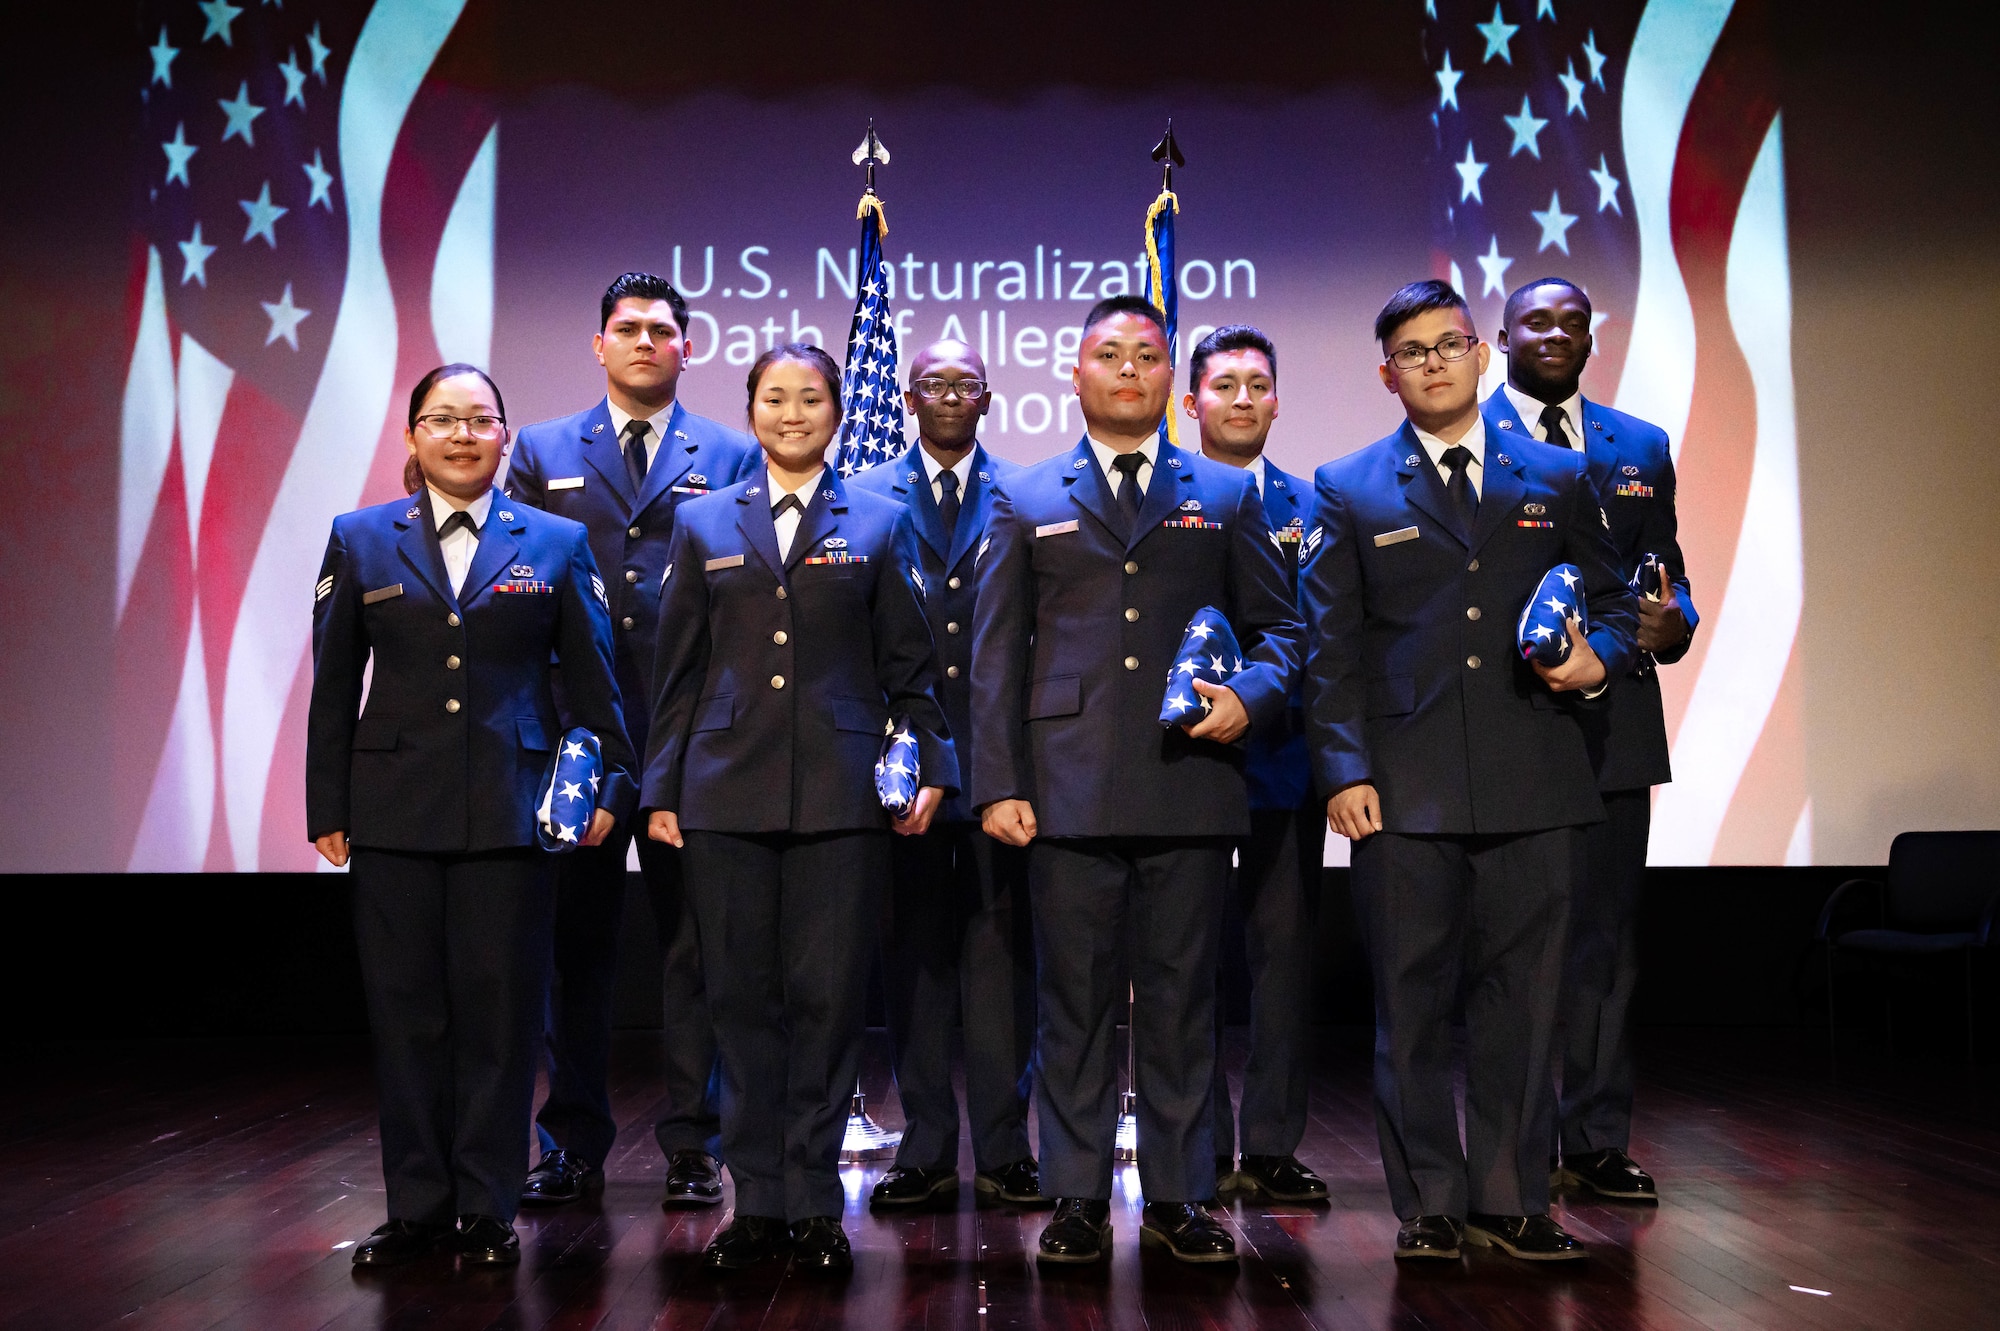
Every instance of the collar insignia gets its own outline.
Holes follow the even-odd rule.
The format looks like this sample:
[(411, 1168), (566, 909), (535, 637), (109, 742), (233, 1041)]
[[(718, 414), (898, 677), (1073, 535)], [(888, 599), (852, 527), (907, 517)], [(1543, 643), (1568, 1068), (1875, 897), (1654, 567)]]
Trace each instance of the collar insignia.
[(1177, 469), (1181, 467), (1182, 464), (1179, 458), (1169, 457), (1167, 460), (1167, 465)]
[(984, 483), (991, 483), (992, 477), (988, 472), (982, 471), (977, 474), (980, 481)]
[(821, 493), (823, 498), (829, 501), (835, 500), (837, 497), (836, 491), (830, 489), (824, 489)]
[(502, 509), (498, 514), (499, 519), (504, 523), (511, 523), (515, 521), (515, 517), (513, 513)]
[(1511, 460), (1505, 453), (1497, 454), (1496, 461), (1499, 465), (1504, 467), (1513, 465)]
[(1497, 422), (1499, 428), (1503, 430), (1510, 430), (1514, 428), (1514, 422), (1509, 418), (1503, 418)]
[(1279, 489), (1283, 489), (1287, 488), (1286, 483), (1283, 479), (1274, 476), (1270, 478), (1274, 486)]
[(1413, 453), (1405, 461), (1405, 467), (1414, 467), (1418, 465), (1418, 456)]
[(1087, 466), (1087, 459), (1078, 458), (1073, 465), (1074, 469), (1081, 470)]
[(593, 425), (591, 433), (595, 435), (601, 433), (604, 427), (602, 423)]
[(674, 431), (675, 437), (682, 440), (686, 440), (688, 436), (685, 431), (679, 430), (678, 429)]
[(416, 506), (412, 506), (406, 513), (406, 519), (413, 520), (419, 518), (421, 514), (420, 508)]
[(918, 483), (919, 477), (917, 472), (911, 470), (906, 479), (906, 483), (913, 484)]
[(761, 493), (761, 486), (752, 486), (745, 491), (746, 497), (754, 497)]

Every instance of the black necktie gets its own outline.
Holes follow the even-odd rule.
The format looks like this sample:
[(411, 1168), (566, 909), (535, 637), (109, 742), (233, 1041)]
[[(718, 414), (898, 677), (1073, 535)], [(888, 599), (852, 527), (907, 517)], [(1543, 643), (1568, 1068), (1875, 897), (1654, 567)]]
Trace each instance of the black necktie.
[(627, 425), (624, 437), (624, 458), (635, 496), (639, 493), (643, 486), (648, 469), (646, 442), (650, 429), (648, 421), (634, 420)]
[(1450, 472), (1446, 484), (1447, 492), (1459, 514), (1465, 532), (1470, 536), (1476, 515), (1478, 499), (1469, 479), (1469, 467), (1473, 459), (1469, 450), (1461, 445), (1454, 445), (1443, 452), (1440, 461)]
[(774, 522), (788, 512), (795, 511), (803, 515), (804, 504), (796, 494), (786, 494), (780, 498), (773, 507), (772, 512)]
[(937, 481), (942, 493), (938, 506), (947, 539), (953, 538), (961, 505), (958, 492), (959, 486), (958, 478), (952, 470), (946, 469), (939, 473)]
[(1565, 449), (1574, 447), (1567, 430), (1565, 414), (1559, 406), (1550, 405), (1545, 407), (1540, 416), (1540, 422), (1544, 428), (1546, 442)]
[(459, 510), (450, 514), (439, 529), (440, 541), (461, 529), (468, 531), (477, 539), (478, 533), (478, 526), (468, 511)]
[(1136, 529), (1143, 496), (1138, 481), (1138, 470), (1148, 462), (1141, 452), (1135, 450), (1113, 458), (1113, 467), (1123, 477), (1115, 498), (1119, 509), (1126, 519), (1128, 536)]

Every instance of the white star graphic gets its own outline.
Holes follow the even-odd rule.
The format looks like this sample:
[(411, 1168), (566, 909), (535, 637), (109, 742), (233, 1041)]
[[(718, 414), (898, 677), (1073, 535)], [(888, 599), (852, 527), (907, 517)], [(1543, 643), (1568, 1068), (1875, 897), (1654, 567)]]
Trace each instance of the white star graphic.
[(1569, 607), (1557, 598), (1552, 597), (1542, 602), (1559, 616), (1566, 617)]
[(1539, 160), (1538, 135), (1548, 122), (1533, 115), (1528, 96), (1524, 96), (1521, 112), (1518, 116), (1503, 116), (1503, 120), (1513, 131), (1514, 139), (1509, 153), (1510, 157), (1517, 154), (1525, 148)]
[(589, 782), (593, 795), (599, 787), (601, 779), (599, 774), (593, 772), (589, 778)]
[(1485, 278), (1481, 296), (1506, 292), (1505, 277), (1506, 271), (1513, 261), (1512, 257), (1501, 257), (1497, 247), (1497, 235), (1492, 235), (1487, 253), (1476, 257)]
[(1553, 0), (1537, 0), (1537, 8), (1535, 17), (1538, 19), (1545, 18), (1552, 22), (1556, 21), (1553, 5)]
[(263, 185), (258, 200), (239, 200), (239, 206), (243, 208), (249, 220), (243, 239), (244, 244), (260, 234), (274, 250), (276, 246), (274, 228), (275, 222), (290, 210), (285, 207), (273, 204), (270, 199), (270, 188), (267, 180)]
[(1601, 212), (1608, 207), (1622, 216), (1622, 207), (1618, 201), (1618, 191), (1621, 182), (1609, 172), (1606, 157), (1601, 153), (1599, 167), (1589, 173), (1597, 186), (1599, 193), (1597, 208)]
[(1174, 672), (1191, 676), (1195, 674), (1199, 667), (1192, 659), (1177, 664)]
[(1566, 237), (1567, 229), (1577, 221), (1577, 216), (1562, 212), (1560, 207), (1559, 192), (1552, 191), (1551, 201), (1548, 210), (1543, 212), (1531, 211), (1531, 215), (1540, 225), (1542, 229), (1538, 252), (1554, 245), (1565, 254), (1569, 253)]
[(1567, 588), (1573, 589), (1579, 579), (1577, 574), (1569, 570), (1565, 569), (1558, 572), (1558, 576), (1565, 584)]
[(316, 149), (313, 161), (302, 166), (309, 179), (311, 190), (308, 207), (321, 203), (331, 212), (330, 188), (333, 178), (332, 174), (324, 169), (320, 150)]
[(1549, 626), (1543, 625), (1531, 630), (1531, 636), (1541, 641), (1545, 641), (1553, 635), (1553, 631)]
[(153, 63), (153, 68), (150, 83), (157, 83), (172, 88), (170, 66), (180, 52), (168, 43), (166, 29), (163, 24), (157, 45), (147, 49)]
[(1500, 5), (1496, 1), (1492, 20), (1485, 24), (1475, 25), (1475, 30), (1481, 33), (1487, 44), (1482, 63), (1488, 62), (1497, 56), (1511, 65), (1510, 43), (1512, 37), (1518, 30), (1518, 26), (1505, 23), (1502, 17)]
[(287, 58), (278, 68), (285, 81), (286, 87), (282, 104), (289, 105), (296, 101), (302, 111), (306, 106), (303, 91), (307, 73), (297, 65), (295, 52), (288, 49)]
[(563, 746), (562, 757), (581, 760), (587, 756), (583, 745), (579, 742), (573, 741), (566, 741)]
[(1442, 67), (1434, 75), (1438, 84), (1440, 96), (1439, 110), (1448, 106), (1454, 109), (1459, 109), (1456, 93), (1457, 88), (1464, 75), (1462, 71), (1453, 69), (1449, 52), (1447, 49)]
[(565, 842), (576, 842), (578, 838), (575, 829), (566, 824), (558, 824), (556, 834), (559, 840)]
[(298, 324), (312, 312), (298, 307), (293, 302), (292, 283), (287, 283), (279, 302), (259, 302), (272, 322), (265, 341), (267, 346), (282, 337), (293, 350), (299, 350), (297, 334)]
[(1593, 29), (1588, 35), (1582, 50), (1590, 67), (1590, 81), (1601, 89), (1605, 87), (1602, 76), (1602, 71), (1607, 57), (1595, 47)]
[(216, 247), (202, 242), (201, 223), (196, 221), (190, 240), (177, 243), (184, 259), (184, 270), (180, 283), (184, 286), (191, 278), (205, 288), (205, 263), (215, 251)]
[(1168, 698), (1168, 706), (1175, 708), (1186, 708), (1194, 705), (1193, 700), (1177, 693)]
[(202, 38), (204, 42), (219, 36), (226, 47), (232, 45), (231, 23), (243, 13), (243, 8), (229, 4), (226, 0), (202, 0), (197, 7), (206, 15), (207, 25)]
[(326, 81), (325, 62), (330, 53), (330, 48), (325, 45), (320, 37), (320, 25), (316, 23), (307, 38), (312, 72), (324, 85)]
[(1190, 627), (1188, 632), (1197, 639), (1204, 641), (1214, 633), (1214, 627), (1205, 622), (1198, 622)]
[(1583, 104), (1583, 95), (1586, 85), (1584, 81), (1576, 77), (1572, 61), (1566, 61), (1566, 67), (1563, 73), (1556, 76), (1566, 95), (1565, 114), (1580, 114), (1587, 120), (1588, 114)]
[(560, 797), (572, 800), (581, 800), (585, 798), (582, 791), (581, 783), (566, 781), (561, 783), (561, 788), (559, 792)]
[(184, 186), (190, 185), (187, 168), (190, 158), (199, 151), (198, 147), (186, 143), (184, 133), (184, 123), (177, 123), (175, 140), (161, 144), (168, 160), (166, 182), (170, 184), (177, 180)]
[(1453, 165), (1462, 181), (1461, 202), (1468, 200), (1483, 202), (1480, 180), (1488, 168), (1488, 164), (1477, 161), (1472, 142), (1468, 140), (1465, 160)]
[(1593, 311), (1591, 317), (1590, 331), (1593, 337), (1609, 317), (1608, 313), (1600, 311)]
[(905, 764), (899, 756), (885, 767), (886, 772), (898, 775), (913, 775), (912, 769)]
[(240, 136), (247, 145), (254, 146), (252, 127), (254, 120), (264, 112), (264, 108), (255, 105), (249, 101), (247, 94), (247, 80), (240, 84), (237, 100), (219, 100), (218, 105), (225, 111), (228, 121), (221, 139), (226, 143), (231, 137)]
[(1227, 673), (1227, 669), (1225, 663), (1225, 658), (1218, 656), (1214, 656), (1210, 658), (1210, 669), (1215, 673), (1219, 675)]

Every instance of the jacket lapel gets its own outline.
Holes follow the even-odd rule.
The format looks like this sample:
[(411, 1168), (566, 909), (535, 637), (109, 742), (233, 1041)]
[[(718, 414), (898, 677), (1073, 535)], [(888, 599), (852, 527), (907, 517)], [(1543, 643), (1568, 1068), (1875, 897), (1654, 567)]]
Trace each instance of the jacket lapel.
[(461, 603), (468, 607), (488, 591), (498, 576), (513, 560), (520, 548), (516, 537), (524, 528), (505, 497), (495, 492), (489, 505), (487, 522), (480, 535), (462, 587)]
[(623, 499), (630, 514), (635, 497), (622, 455), (622, 443), (612, 425), (607, 400), (601, 400), (597, 407), (586, 419), (580, 433), (580, 448), (586, 462), (601, 476), (612, 491)]
[(847, 511), (844, 486), (833, 468), (827, 467), (811, 490), (811, 500), (801, 517), (785, 564), (787, 571), (796, 568), (803, 557), (824, 539), (836, 532), (839, 516)]
[(1262, 498), (1268, 525), (1273, 532), (1281, 531), (1299, 516), (1299, 482), (1267, 462)]
[(1106, 481), (1087, 438), (1075, 445), (1064, 481), (1071, 498), (1090, 514), (1115, 538), (1122, 538), (1124, 525), (1117, 512)]
[(1603, 426), (1600, 412), (1586, 397), (1582, 402), (1586, 456), (1594, 479), (1603, 491), (1613, 485), (1618, 461), (1614, 435)]
[(698, 447), (689, 437), (684, 427), (685, 410), (677, 400), (664, 423), (660, 446), (650, 466), (632, 511), (637, 513), (645, 510), (691, 469)]
[(1468, 545), (1468, 535), (1461, 526), (1456, 510), (1438, 474), (1417, 438), (1413, 427), (1406, 422), (1397, 436), (1392, 437), (1391, 445), (1403, 451), (1396, 463), (1406, 502), (1435, 521), (1443, 530)]
[(1176, 511), (1183, 500), (1192, 494), (1192, 469), (1186, 465), (1187, 453), (1172, 445), (1161, 443), (1156, 450), (1157, 461), (1152, 469), (1133, 530), (1125, 540), (1128, 553)]
[(1482, 492), (1469, 548), (1475, 555), (1493, 535), (1511, 520), (1527, 489), (1523, 476), (1525, 464), (1501, 443), (1489, 437), (1486, 443), (1486, 455), (1483, 463)]
[(738, 526), (749, 545), (781, 583), (785, 582), (785, 566), (779, 555), (771, 508), (770, 483), (767, 466), (759, 466), (751, 476), (751, 484), (736, 497), (739, 504)]
[[(918, 446), (911, 449), (891, 464), (896, 470), (895, 489), (906, 497), (916, 531), (925, 544), (942, 560), (949, 562), (949, 543)], [(965, 506), (962, 496), (960, 521), (963, 526)]]
[(988, 495), (991, 487), (992, 463), (982, 444), (975, 444), (971, 460), (970, 476), (961, 499), (961, 507), (948, 554), (944, 561), (947, 570), (956, 568), (974, 546), (984, 529), (989, 502)]
[(459, 608), (443, 560), (428, 488), (423, 486), (412, 499), (412, 510), (396, 523), (404, 529), (398, 540), (399, 553), (414, 573), (421, 577), (437, 596), (455, 609)]

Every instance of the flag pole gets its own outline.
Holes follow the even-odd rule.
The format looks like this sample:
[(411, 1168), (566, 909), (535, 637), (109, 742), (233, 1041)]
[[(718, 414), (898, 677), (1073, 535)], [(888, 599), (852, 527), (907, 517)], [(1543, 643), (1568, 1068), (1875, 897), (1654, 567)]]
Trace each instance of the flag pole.
[[(1174, 218), (1178, 211), (1178, 200), (1172, 189), (1173, 170), (1187, 164), (1177, 144), (1169, 117), (1165, 132), (1150, 156), (1162, 165), (1162, 187), (1146, 214), (1144, 232), (1148, 271), (1148, 298), (1164, 314), (1170, 367), (1177, 365), (1177, 275), (1174, 247)], [(1178, 445), (1177, 418), (1170, 405), (1163, 417), (1159, 434), (1162, 442)]]

